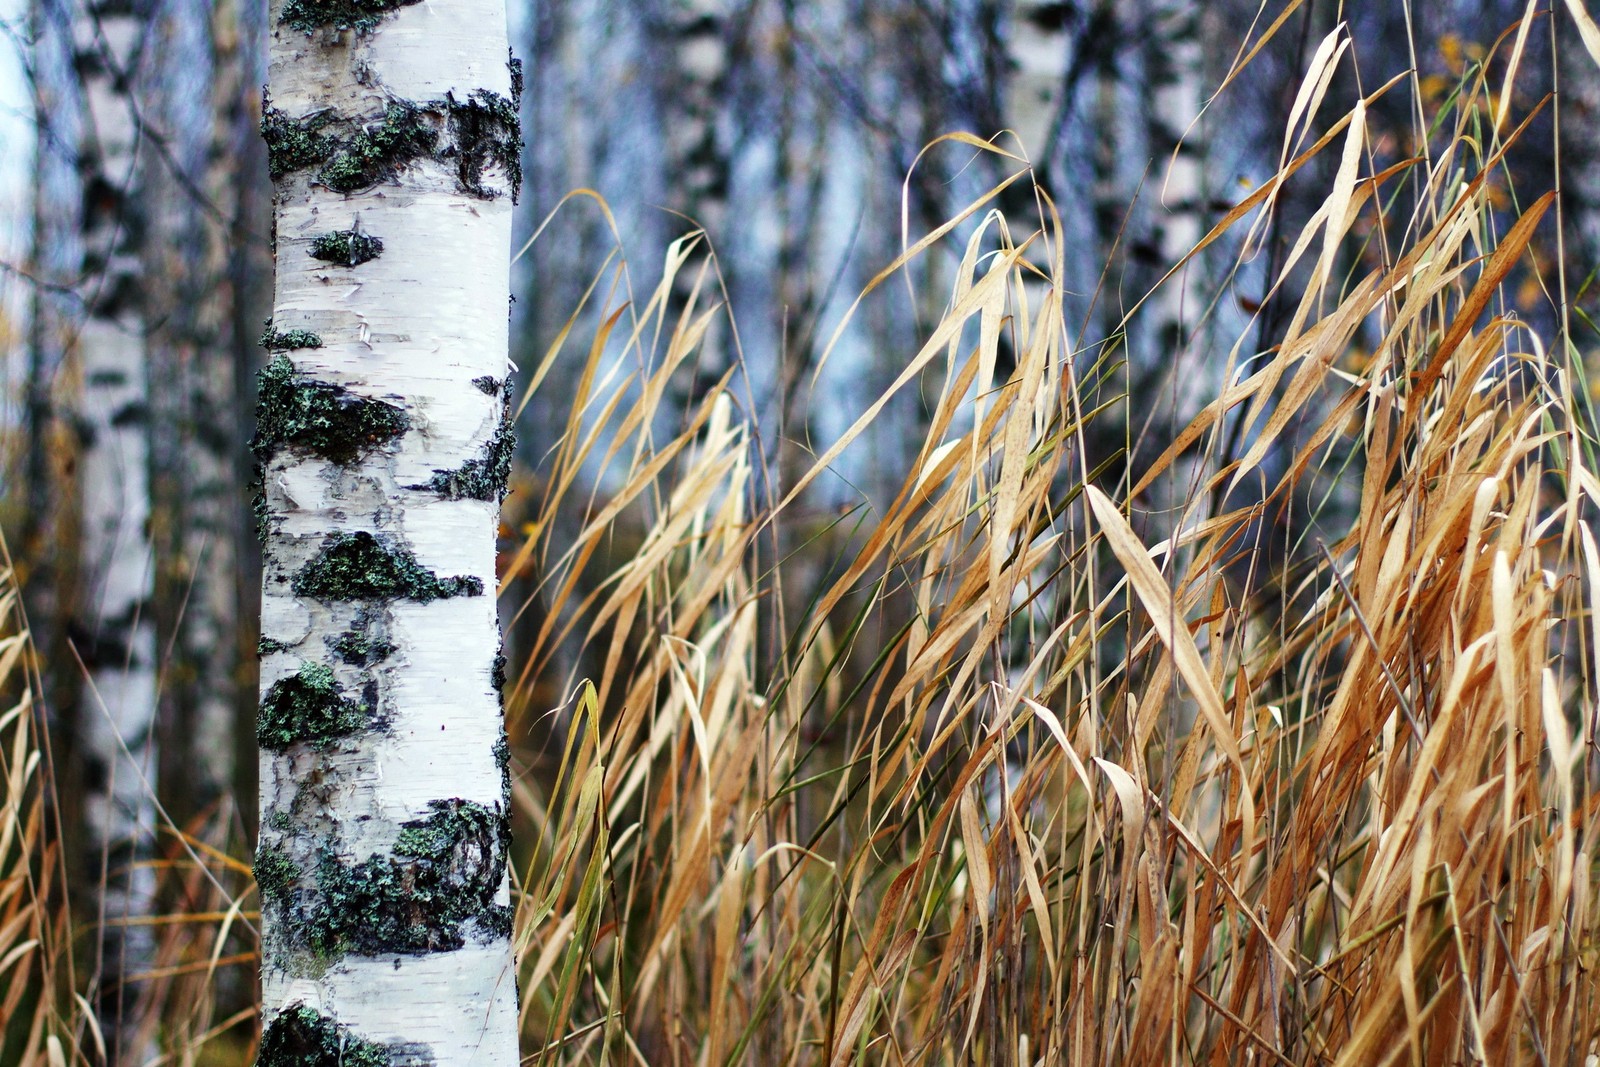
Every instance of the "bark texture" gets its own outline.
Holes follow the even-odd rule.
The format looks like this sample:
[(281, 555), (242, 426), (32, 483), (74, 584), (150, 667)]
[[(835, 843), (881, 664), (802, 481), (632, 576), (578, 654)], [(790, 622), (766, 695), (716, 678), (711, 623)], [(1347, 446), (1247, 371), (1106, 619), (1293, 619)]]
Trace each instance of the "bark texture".
[(271, 5), (269, 99), (262, 124), (275, 186), (277, 280), (274, 316), (262, 339), (272, 358), (262, 378), (255, 451), (262, 468), (261, 836), (256, 865), (264, 912), (262, 1065), (343, 1062), (513, 1065), (517, 1060), (516, 1003), (506, 859), (508, 786), (500, 705), (494, 538), (511, 446), (506, 407), (510, 219), (521, 149), (516, 110), (521, 74), (508, 60), (504, 2), (344, 3), (280, 0)]

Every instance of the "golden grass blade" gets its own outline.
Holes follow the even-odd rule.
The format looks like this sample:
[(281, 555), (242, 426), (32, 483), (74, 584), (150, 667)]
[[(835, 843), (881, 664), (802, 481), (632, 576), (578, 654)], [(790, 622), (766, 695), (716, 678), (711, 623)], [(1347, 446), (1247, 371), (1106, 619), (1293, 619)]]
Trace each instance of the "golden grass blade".
[(1600, 28), (1586, 10), (1581, 0), (1566, 0), (1566, 7), (1578, 29), (1580, 38), (1593, 61), (1600, 66)]
[(1237, 771), (1239, 801), (1244, 827), (1247, 859), (1253, 852), (1255, 807), (1243, 758), (1219, 694), (1195, 644), (1172, 599), (1171, 591), (1120, 511), (1096, 486), (1085, 486), (1085, 494), (1106, 541), (1123, 566), (1158, 635), (1166, 646), (1213, 732), (1214, 742)]

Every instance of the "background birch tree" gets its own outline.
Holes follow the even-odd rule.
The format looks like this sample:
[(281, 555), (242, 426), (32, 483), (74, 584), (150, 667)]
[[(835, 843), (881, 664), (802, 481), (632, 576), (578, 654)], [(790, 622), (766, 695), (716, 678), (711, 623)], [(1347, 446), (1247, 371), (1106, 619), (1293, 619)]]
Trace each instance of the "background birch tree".
[(143, 258), (152, 380), (162, 385), (151, 396), (152, 535), (156, 560), (155, 615), (164, 650), (159, 719), (163, 809), (176, 825), (216, 842), (253, 824), (255, 804), (234, 802), (253, 793), (256, 622), (260, 578), (250, 512), (248, 437), (262, 321), (270, 314), (270, 186), (258, 127), (264, 15), (231, 0), (162, 0), (151, 69), (141, 100), (146, 132), (148, 234)]
[(283, 1065), (334, 1056), (451, 1064), (516, 1064), (518, 1049), (507, 866), (509, 786), (498, 686), (495, 533), (509, 459), (507, 323), (511, 205), (520, 178), (519, 67), (508, 59), (504, 0), (343, 5), (278, 0), (270, 6), (270, 97), (262, 122), (275, 189), (276, 301), (263, 343), (273, 357), (261, 378), (255, 450), (262, 464), (264, 557), (261, 693), (261, 838), (254, 869), (263, 894), (262, 1065)]
[(78, 8), (72, 22), (75, 66), (82, 80), (86, 117), (80, 153), (84, 235), (83, 297), (85, 313), (76, 342), (83, 384), (79, 413), (83, 615), (77, 651), (89, 670), (80, 713), (87, 837), (102, 872), (98, 1015), (109, 1063), (140, 1062), (149, 1056), (153, 1039), (146, 997), (126, 980), (152, 966), (153, 932), (139, 921), (152, 913), (156, 877), (149, 864), (155, 844), (157, 641), (151, 598), (154, 577), (150, 535), (149, 395), (142, 243), (148, 221), (143, 209), (141, 130), (134, 89), (144, 77), (153, 24), (153, 4), (137, 1)]

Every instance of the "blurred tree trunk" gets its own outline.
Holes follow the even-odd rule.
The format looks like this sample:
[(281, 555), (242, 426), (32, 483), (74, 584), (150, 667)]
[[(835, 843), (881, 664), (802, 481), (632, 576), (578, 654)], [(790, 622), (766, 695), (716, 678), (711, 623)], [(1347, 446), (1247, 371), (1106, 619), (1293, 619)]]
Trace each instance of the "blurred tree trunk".
[(517, 1016), (507, 861), (509, 805), (508, 757), (498, 698), (495, 535), (509, 459), (507, 325), (511, 207), (519, 176), (518, 70), (508, 65), (504, 0), (369, 3), (354, 7), (276, 0), (270, 8), (270, 100), (262, 122), (275, 189), (277, 279), (274, 318), (262, 340), (273, 356), (262, 376), (255, 447), (264, 479), (263, 653), (258, 738), (261, 748), (261, 838), (255, 865), (263, 900), (263, 1065), (297, 1064), (336, 1048), (346, 1063), (517, 1064)]
[(122, 2), (78, 9), (71, 24), (87, 119), (79, 157), (84, 201), (84, 317), (77, 345), (83, 381), (78, 422), (81, 442), (78, 466), (83, 552), (79, 652), (89, 671), (81, 714), (87, 840), (103, 864), (98, 1012), (110, 1062), (140, 1062), (155, 1046), (137, 991), (125, 980), (152, 965), (152, 928), (126, 922), (151, 912), (156, 878), (148, 862), (154, 846), (154, 731), (157, 697), (157, 639), (150, 601), (152, 592), (149, 462), (149, 388), (144, 317), (146, 294), (140, 259), (147, 227), (139, 166), (141, 127), (134, 89), (142, 80), (152, 20), (150, 4)]
[[(1225, 361), (1196, 342), (1196, 326), (1206, 309), (1210, 287), (1202, 255), (1170, 277), (1165, 277), (1203, 237), (1203, 206), (1206, 200), (1203, 128), (1197, 120), (1204, 98), (1204, 56), (1200, 33), (1200, 7), (1194, 0), (1139, 0), (1130, 17), (1148, 29), (1139, 44), (1151, 167), (1143, 195), (1148, 207), (1149, 281), (1155, 288), (1148, 307), (1139, 314), (1142, 345), (1129, 347), (1143, 355), (1143, 365), (1135, 364), (1142, 395), (1155, 397), (1158, 423), (1140, 418), (1134, 432), (1150, 432), (1149, 454), (1158, 454), (1220, 390)], [(1203, 452), (1182, 463), (1152, 491), (1156, 510), (1161, 513), (1153, 529), (1167, 531), (1202, 518), (1205, 501), (1192, 499), (1207, 457)]]
[(163, 795), (169, 812), (180, 825), (231, 796), (241, 691), (237, 573), (244, 501), (236, 459), (245, 437), (232, 413), (235, 390), (233, 318), (239, 297), (231, 270), (232, 222), (238, 216), (241, 182), (231, 144), (230, 110), (246, 90), (237, 14), (231, 2), (167, 0), (161, 21), (160, 66), (148, 111), (160, 126), (161, 148), (150, 153), (149, 171), (164, 180), (150, 183), (151, 239), (146, 258), (151, 297), (151, 374), (167, 386), (152, 395), (153, 492), (157, 502), (158, 610), (161, 633), (174, 635), (172, 658), (163, 678)]
[(18, 564), (33, 639), (38, 649), (48, 709), (53, 716), (70, 706), (77, 673), (66, 650), (75, 571), (74, 509), (62, 504), (73, 493), (75, 450), (70, 403), (64, 402), (81, 311), (77, 282), (83, 267), (82, 192), (78, 162), (83, 116), (80, 81), (75, 70), (71, 12), (64, 0), (33, 0), (31, 7), (29, 66), (33, 93), (36, 142), (33, 185), (33, 223), (30, 262), (34, 279), (28, 311), (28, 361), (25, 406), (27, 435), (23, 474), (26, 495)]

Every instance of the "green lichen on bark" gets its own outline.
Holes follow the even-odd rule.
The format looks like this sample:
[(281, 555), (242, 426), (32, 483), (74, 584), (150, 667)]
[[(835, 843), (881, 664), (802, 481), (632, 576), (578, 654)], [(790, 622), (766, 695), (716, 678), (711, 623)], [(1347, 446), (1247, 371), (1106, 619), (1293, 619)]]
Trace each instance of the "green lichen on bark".
[(337, 533), (326, 539), (320, 551), (293, 578), (291, 588), (296, 595), (336, 601), (405, 599), (422, 602), (459, 596), (478, 596), (483, 594), (483, 582), (475, 576), (440, 577), (420, 564), (412, 552), (385, 536), (360, 531), (353, 533)]
[(270, 846), (263, 845), (258, 849), (253, 866), (254, 876), (263, 900), (279, 903), (287, 899), (291, 889), (300, 876), (300, 870), (283, 850)]
[(507, 65), (510, 78), (510, 86), (512, 94), (512, 102), (520, 108), (525, 85), (524, 70), (522, 62), (508, 47), (508, 61)]
[(267, 148), (270, 177), (275, 180), (294, 171), (319, 164), (328, 158), (336, 143), (335, 139), (321, 132), (331, 120), (327, 114), (319, 114), (306, 120), (296, 121), (268, 104), (263, 109), (260, 131)]
[(259, 344), (269, 351), (279, 352), (289, 350), (321, 348), (323, 343), (320, 335), (308, 330), (298, 328), (286, 331), (275, 330), (271, 319), (266, 322)]
[(506, 178), (514, 204), (518, 200), (522, 176), (521, 163), (523, 141), (517, 102), (481, 88), (475, 91), (464, 101), (458, 101), (452, 96), (447, 97), (448, 114), (454, 142), (458, 183), (463, 191), (490, 200), (497, 194), (483, 184), (484, 172), (496, 166)]
[(280, 17), (280, 23), (309, 34), (321, 29), (353, 30), (359, 33), (369, 33), (386, 16), (399, 8), (420, 2), (420, 0), (287, 0)]
[(363, 633), (351, 631), (329, 640), (330, 650), (347, 664), (360, 667), (371, 667), (388, 658), (395, 650), (396, 646), (387, 641), (371, 637)]
[(263, 1031), (258, 1053), (257, 1067), (391, 1067), (394, 1058), (389, 1046), (364, 1039), (301, 1002), (295, 1002), (276, 1015)]
[(338, 385), (301, 378), (288, 358), (279, 356), (261, 372), (257, 416), (257, 432), (251, 448), (263, 463), (284, 446), (299, 447), (341, 465), (348, 465), (367, 452), (402, 434), (410, 425), (404, 410), (386, 402), (360, 396)]
[(502, 724), (501, 735), (492, 747), (493, 757), (501, 777), (504, 802), (509, 807), (511, 795), (511, 778), (510, 771), (511, 753), (508, 739)]
[(262, 465), (257, 463), (252, 480), (254, 491), (251, 501), (251, 510), (254, 520), (254, 527), (258, 541), (264, 544), (270, 531), (272, 515), (265, 498)]
[(272, 638), (264, 637), (258, 641), (257, 650), (258, 657), (263, 657), (279, 652), (285, 651), (292, 647), (284, 642)]
[(429, 817), (404, 823), (391, 852), (350, 866), (325, 849), (317, 866), (315, 900), (304, 903), (298, 916), (290, 916), (286, 927), (290, 940), (325, 956), (350, 951), (366, 955), (427, 953), (461, 948), (469, 935), (502, 936), (509, 931), (510, 908), (493, 903), (505, 877), (509, 836), (508, 821), (501, 811), (460, 799), (431, 801)]
[[(395, 178), (407, 165), (426, 157), (453, 167), (461, 191), (489, 200), (499, 193), (485, 184), (485, 174), (497, 168), (504, 176), (515, 202), (520, 189), (523, 142), (516, 91), (511, 99), (481, 88), (459, 100), (451, 93), (441, 100), (389, 102), (381, 118), (369, 122), (324, 111), (298, 121), (269, 106), (260, 127), (268, 148), (270, 174), (274, 180), (316, 167), (316, 179), (333, 191), (350, 194)], [(513, 89), (520, 89), (520, 66), (513, 66)], [(353, 0), (323, 1), (318, 6), (349, 5)]]
[(380, 239), (352, 229), (323, 233), (314, 238), (311, 244), (310, 255), (317, 260), (341, 266), (353, 268), (376, 258), (382, 253), (384, 246)]
[(393, 177), (406, 164), (433, 153), (438, 140), (437, 134), (425, 120), (423, 110), (410, 103), (396, 102), (389, 105), (381, 122), (360, 129), (352, 138), (337, 141), (326, 163), (318, 172), (318, 179), (332, 190), (348, 194)]
[(369, 692), (365, 703), (351, 699), (341, 691), (330, 667), (305, 661), (297, 673), (274, 683), (263, 697), (258, 711), (257, 740), (261, 748), (282, 752), (297, 743), (306, 743), (317, 749), (325, 748), (338, 739), (369, 728), (374, 724), (375, 694)]
[(448, 500), (473, 499), (499, 503), (506, 495), (513, 451), (516, 439), (515, 432), (504, 422), (483, 448), (479, 458), (467, 462), (455, 470), (436, 470), (434, 476), (426, 482), (408, 488), (433, 492)]
[(323, 111), (299, 122), (270, 107), (262, 120), (262, 134), (267, 143), (270, 176), (275, 180), (301, 170), (318, 167), (317, 179), (334, 191), (348, 194), (374, 185), (397, 174), (404, 165), (435, 152), (439, 135), (428, 120), (425, 108), (401, 100), (388, 105), (381, 119), (367, 125), (356, 125), (352, 133), (342, 136), (326, 131), (339, 119), (334, 115)]

